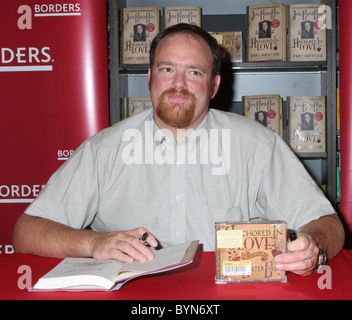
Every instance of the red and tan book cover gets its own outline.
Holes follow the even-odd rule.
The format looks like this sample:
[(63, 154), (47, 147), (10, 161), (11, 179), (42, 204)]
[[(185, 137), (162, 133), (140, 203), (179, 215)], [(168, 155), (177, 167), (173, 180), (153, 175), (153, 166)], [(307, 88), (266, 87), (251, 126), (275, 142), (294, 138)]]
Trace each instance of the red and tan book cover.
[(246, 59), (249, 62), (274, 61), (286, 61), (286, 41), (287, 19), (287, 11), (284, 4), (280, 3), (274, 3), (272, 4), (268, 4), (247, 6), (247, 26)]
[(275, 269), (274, 257), (278, 254), (286, 252), (286, 241), (287, 226), (285, 222), (281, 221), (270, 221), (266, 222), (255, 223), (235, 222), (215, 223), (216, 241), (216, 272), (215, 283), (247, 282), (265, 282), (274, 281), (287, 282), (286, 273)]
[(160, 30), (160, 9), (152, 7), (131, 7), (129, 8), (123, 8), (121, 12), (120, 34), (121, 38), (120, 47), (120, 60), (121, 64), (149, 64), (149, 51), (151, 42)]
[(325, 6), (321, 4), (293, 4), (287, 6), (288, 14), (288, 39), (287, 43), (288, 47), (287, 61), (326, 61), (326, 29), (324, 21), (324, 13), (323, 9)]
[(288, 120), (288, 143), (294, 152), (299, 153), (326, 153), (326, 96), (291, 96), (287, 98)]

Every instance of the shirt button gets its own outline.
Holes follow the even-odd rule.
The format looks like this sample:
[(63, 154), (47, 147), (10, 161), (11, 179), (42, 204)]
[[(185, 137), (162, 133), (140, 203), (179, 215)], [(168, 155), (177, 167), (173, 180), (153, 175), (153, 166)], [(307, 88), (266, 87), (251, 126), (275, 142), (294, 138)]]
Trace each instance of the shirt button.
[(180, 196), (176, 196), (176, 202), (179, 202), (180, 200)]

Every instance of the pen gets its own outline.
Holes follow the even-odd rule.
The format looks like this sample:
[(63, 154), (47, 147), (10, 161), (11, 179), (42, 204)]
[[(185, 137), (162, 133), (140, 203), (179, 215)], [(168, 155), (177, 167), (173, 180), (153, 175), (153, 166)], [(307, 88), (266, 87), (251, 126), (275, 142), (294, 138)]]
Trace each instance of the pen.
[(289, 240), (292, 241), (296, 240), (297, 239), (297, 235), (295, 231), (290, 231), (289, 236)]
[(146, 240), (148, 236), (148, 232), (145, 232), (140, 239), (141, 242), (146, 246), (148, 246), (148, 242)]

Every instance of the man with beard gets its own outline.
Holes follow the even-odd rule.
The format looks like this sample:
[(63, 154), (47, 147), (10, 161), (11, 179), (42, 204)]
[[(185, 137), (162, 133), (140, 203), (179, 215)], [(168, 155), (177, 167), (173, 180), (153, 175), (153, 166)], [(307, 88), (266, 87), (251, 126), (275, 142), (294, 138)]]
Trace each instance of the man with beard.
[[(220, 83), (221, 56), (216, 40), (201, 28), (186, 24), (181, 24), (171, 27), (158, 34), (151, 44), (148, 83), (154, 110), (146, 111), (106, 129), (84, 142), (74, 154), (51, 178), (39, 196), (25, 211), (16, 224), (13, 241), (14, 249), (19, 252), (54, 257), (76, 256), (103, 259), (116, 259), (127, 262), (153, 260), (153, 247), (170, 245), (197, 239), (202, 243), (204, 250), (214, 250), (214, 221), (247, 221), (255, 219), (284, 220), (288, 222), (288, 228), (299, 230), (297, 240), (289, 242), (288, 253), (276, 255), (276, 268), (307, 276), (314, 271), (323, 247), (330, 258), (336, 255), (343, 245), (344, 233), (340, 222), (330, 204), (285, 143), (276, 135), (254, 121), (236, 114), (209, 109), (209, 101), (217, 93)], [(223, 171), (214, 171), (216, 154), (224, 163)], [(147, 241), (150, 247), (145, 246), (139, 239), (148, 231)], [(186, 157), (193, 154), (209, 155), (209, 159)]]

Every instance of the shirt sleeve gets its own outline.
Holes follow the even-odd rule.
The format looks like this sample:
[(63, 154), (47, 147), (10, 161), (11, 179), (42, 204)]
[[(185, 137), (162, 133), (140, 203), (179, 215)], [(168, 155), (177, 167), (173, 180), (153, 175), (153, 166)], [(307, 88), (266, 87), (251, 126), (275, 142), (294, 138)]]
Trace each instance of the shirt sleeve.
[(51, 177), (39, 195), (25, 211), (26, 214), (49, 219), (77, 229), (84, 228), (90, 225), (96, 215), (98, 208), (99, 196), (96, 145), (91, 141), (87, 139), (75, 152)]
[(287, 222), (289, 227), (297, 230), (309, 222), (317, 219), (322, 216), (336, 213), (334, 209), (319, 187), (306, 170), (301, 162), (285, 142), (278, 137), (275, 138), (271, 146), (265, 153), (267, 156), (263, 163), (263, 167), (259, 170), (258, 177), (260, 187), (259, 188), (256, 207), (264, 216), (270, 220), (283, 220)]

